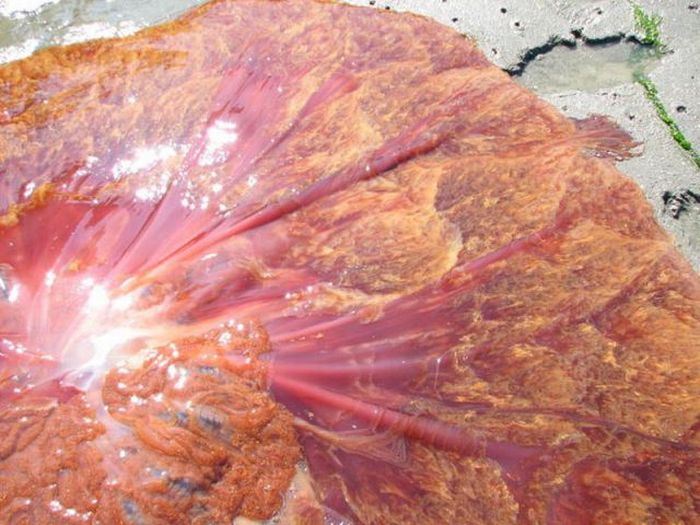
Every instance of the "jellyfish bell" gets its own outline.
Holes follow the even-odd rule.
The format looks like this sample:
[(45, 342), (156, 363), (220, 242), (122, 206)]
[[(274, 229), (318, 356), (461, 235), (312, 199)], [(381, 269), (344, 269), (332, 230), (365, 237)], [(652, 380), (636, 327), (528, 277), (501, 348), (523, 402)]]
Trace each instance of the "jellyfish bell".
[(695, 367), (700, 283), (657, 224), (639, 189), (616, 171), (610, 160), (630, 157), (636, 143), (602, 117), (571, 122), (488, 63), (472, 42), (426, 19), (321, 2), (213, 1), (174, 22), (125, 38), (44, 50), (29, 59), (0, 67), (0, 115), (0, 397), (0, 451), (1, 519), (9, 522), (200, 523), (277, 519), (292, 523), (499, 523), (623, 521), (629, 517), (682, 521), (694, 515), (691, 486), (698, 467), (696, 379), (687, 372)]

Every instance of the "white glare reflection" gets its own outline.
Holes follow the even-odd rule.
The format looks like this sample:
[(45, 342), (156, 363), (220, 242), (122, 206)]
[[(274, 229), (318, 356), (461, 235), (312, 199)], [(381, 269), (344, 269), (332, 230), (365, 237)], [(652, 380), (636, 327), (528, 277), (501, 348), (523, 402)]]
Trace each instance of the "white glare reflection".
[(128, 310), (133, 304), (134, 300), (133, 296), (129, 295), (125, 295), (114, 299), (113, 304), (114, 309), (122, 312)]
[(237, 142), (239, 136), (236, 130), (236, 123), (224, 120), (218, 120), (206, 131), (206, 141), (204, 150), (198, 161), (199, 166), (210, 166), (227, 161), (226, 147)]
[(135, 405), (138, 406), (142, 406), (146, 404), (146, 400), (136, 395), (131, 395), (130, 398), (130, 402)]
[(24, 189), (23, 195), (25, 199), (30, 197), (33, 193), (36, 187), (36, 183), (32, 181), (32, 182), (27, 183)]
[(45, 276), (44, 281), (45, 286), (50, 287), (53, 285), (56, 279), (56, 273), (52, 271), (48, 271)]
[(177, 390), (182, 390), (186, 384), (187, 380), (188, 373), (187, 369), (183, 367), (179, 367), (171, 364), (168, 367), (166, 371), (168, 379), (172, 380), (176, 380), (173, 387)]
[(171, 173), (167, 171), (164, 171), (159, 178), (153, 181), (148, 181), (152, 183), (147, 186), (140, 187), (135, 191), (134, 195), (137, 200), (154, 202), (159, 200), (166, 194), (171, 177)]
[(111, 352), (118, 347), (134, 339), (139, 335), (137, 331), (128, 327), (118, 327), (98, 336), (94, 336), (89, 339), (92, 348), (85, 353), (93, 356), (70, 375), (76, 378), (77, 384), (72, 383), (69, 378), (68, 384), (72, 384), (82, 388), (87, 388), (95, 378), (95, 374), (109, 368), (109, 357)]
[(93, 287), (90, 293), (88, 300), (87, 307), (92, 310), (102, 309), (106, 308), (109, 304), (109, 295), (107, 291), (104, 287), (98, 285)]
[(15, 303), (19, 299), (20, 287), (18, 284), (16, 284), (12, 286), (10, 290), (7, 298), (10, 303)]
[(177, 152), (172, 146), (166, 145), (158, 145), (150, 148), (138, 148), (134, 150), (132, 158), (128, 159), (123, 159), (117, 162), (112, 169), (112, 176), (114, 180), (119, 180), (122, 176), (136, 173), (152, 169), (159, 163), (175, 156)]

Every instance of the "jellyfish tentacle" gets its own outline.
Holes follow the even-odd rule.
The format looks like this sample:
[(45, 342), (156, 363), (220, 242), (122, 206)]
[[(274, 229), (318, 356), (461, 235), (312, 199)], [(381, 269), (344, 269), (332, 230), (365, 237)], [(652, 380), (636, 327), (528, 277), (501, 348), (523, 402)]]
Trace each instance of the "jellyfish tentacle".
[(278, 360), (274, 365), (277, 372), (289, 377), (302, 378), (317, 381), (331, 381), (347, 379), (374, 378), (414, 378), (417, 372), (429, 366), (425, 358), (401, 359), (395, 359), (379, 360), (373, 363), (359, 363), (350, 361), (342, 363), (316, 364), (312, 362), (290, 363)]
[(324, 429), (297, 416), (294, 420), (294, 425), (298, 430), (315, 436), (326, 443), (343, 449), (348, 452), (400, 466), (404, 465), (407, 461), (406, 444), (404, 440), (398, 438), (389, 431), (375, 433), (364, 431), (335, 431)]
[(395, 410), (383, 407), (315, 386), (308, 383), (273, 373), (271, 381), (273, 389), (280, 389), (302, 399), (309, 404), (317, 403), (349, 413), (368, 424), (372, 430), (388, 430), (428, 445), (472, 456), (484, 456), (486, 449), (486, 442), (479, 436), (468, 431), (425, 416), (408, 415)]

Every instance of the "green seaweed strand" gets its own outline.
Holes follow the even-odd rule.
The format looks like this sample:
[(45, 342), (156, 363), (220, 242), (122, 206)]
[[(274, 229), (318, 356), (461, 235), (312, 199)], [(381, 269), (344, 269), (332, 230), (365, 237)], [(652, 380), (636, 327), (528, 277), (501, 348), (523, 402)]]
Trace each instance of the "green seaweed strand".
[(660, 119), (667, 125), (674, 140), (681, 148), (689, 153), (691, 158), (698, 168), (700, 168), (700, 156), (691, 143), (683, 133), (668, 112), (665, 106), (659, 97), (657, 88), (653, 81), (643, 73), (637, 73), (635, 76), (636, 81), (642, 86), (648, 99), (654, 107)]
[(663, 43), (661, 39), (660, 25), (663, 19), (658, 15), (654, 14), (650, 15), (645, 12), (640, 5), (633, 2), (631, 2), (637, 27), (642, 34), (641, 43), (647, 45), (660, 49), (663, 48)]
[[(646, 97), (654, 107), (658, 116), (668, 128), (673, 139), (682, 149), (689, 153), (692, 161), (700, 168), (700, 155), (696, 150), (671, 116), (660, 98), (656, 84), (639, 68), (635, 73), (635, 79), (644, 89)], [(659, 15), (646, 13), (639, 4), (630, 1), (633, 11), (637, 27), (641, 34), (640, 44), (651, 47), (661, 54), (665, 53), (665, 46), (661, 38), (660, 25), (663, 19)]]

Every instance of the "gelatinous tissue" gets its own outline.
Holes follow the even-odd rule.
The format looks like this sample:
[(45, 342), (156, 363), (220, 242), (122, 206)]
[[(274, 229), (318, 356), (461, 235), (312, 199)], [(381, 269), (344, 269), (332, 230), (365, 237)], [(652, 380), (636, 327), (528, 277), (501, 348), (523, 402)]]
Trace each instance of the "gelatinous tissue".
[(0, 520), (4, 523), (220, 523), (273, 519), (283, 523), (690, 523), (697, 519), (699, 471), (699, 397), (700, 282), (657, 224), (640, 190), (611, 164), (630, 155), (636, 144), (604, 118), (572, 122), (489, 63), (469, 39), (424, 18), (307, 0), (240, 0), (210, 3), (174, 22), (124, 38), (49, 49), (0, 68), (0, 461)]

